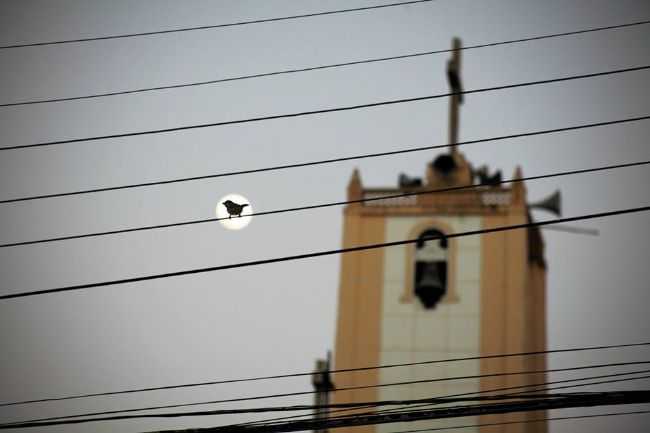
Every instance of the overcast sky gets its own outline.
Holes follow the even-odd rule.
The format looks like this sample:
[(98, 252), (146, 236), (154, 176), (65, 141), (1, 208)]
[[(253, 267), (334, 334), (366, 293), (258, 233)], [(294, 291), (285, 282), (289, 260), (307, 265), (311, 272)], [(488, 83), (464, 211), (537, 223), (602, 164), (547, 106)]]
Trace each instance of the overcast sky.
[[(334, 345), (339, 256), (320, 258), (0, 302), (0, 402), (230, 378), (306, 371)], [(456, 35), (467, 45), (650, 19), (650, 3), (646, 1), (441, 0), (429, 3), (305, 19), (145, 37), (0, 51), (0, 103), (166, 85), (447, 48)], [(447, 140), (447, 99), (442, 99), (353, 111), (127, 138), (0, 152), (0, 199), (213, 173), (443, 143)], [(0, 146), (181, 126), (442, 93), (448, 90), (444, 71), (447, 54), (151, 93), (71, 102), (0, 108)], [(244, 231), (226, 231), (219, 223), (0, 249), (0, 289), (2, 294), (238, 262), (341, 247), (341, 207), (257, 217)], [(258, 212), (343, 199), (351, 171), (358, 166), (365, 186), (395, 186), (399, 172), (420, 177), (436, 152), (421, 153), (147, 188), (0, 205), (0, 243), (212, 217), (218, 199), (231, 192), (245, 195)], [(649, 341), (650, 215), (635, 214), (579, 224), (600, 230), (599, 237), (545, 231), (548, 267), (548, 347), (557, 348)], [(0, 3), (0, 45), (196, 26), (378, 4), (364, 0), (74, 1), (15, 1)], [(461, 112), (461, 141), (650, 114), (649, 72), (639, 72), (467, 96)], [(470, 89), (650, 64), (650, 25), (463, 52), (463, 81)], [(526, 176), (649, 159), (650, 121), (589, 130), (464, 146), (462, 150), (475, 166), (486, 164), (510, 177), (518, 164)], [(0, 408), (3, 421), (113, 409), (310, 390), (307, 378)], [(650, 204), (648, 167), (528, 182), (529, 199), (537, 200), (560, 188), (567, 216)], [(213, 425), (250, 418), (202, 418), (132, 421), (36, 429), (32, 432), (129, 432)], [(650, 415), (551, 423), (551, 432), (646, 432)], [(550, 368), (602, 362), (647, 360), (650, 350), (629, 350), (551, 356)], [(554, 416), (627, 410), (620, 407), (552, 412)], [(309, 397), (258, 401), (251, 405), (312, 402)], [(590, 389), (640, 389), (649, 386), (648, 380), (629, 385), (624, 383)], [(550, 375), (551, 379), (582, 377), (576, 373)]]

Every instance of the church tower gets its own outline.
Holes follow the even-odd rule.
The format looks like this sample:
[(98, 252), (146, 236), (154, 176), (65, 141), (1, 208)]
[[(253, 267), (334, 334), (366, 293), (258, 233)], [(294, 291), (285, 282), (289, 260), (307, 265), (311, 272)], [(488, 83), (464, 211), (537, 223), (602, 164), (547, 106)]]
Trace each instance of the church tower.
[[(546, 350), (546, 331), (545, 266), (542, 237), (538, 229), (533, 228), (430, 241), (342, 254), (334, 369), (522, 352)], [(487, 168), (474, 169), (458, 149), (453, 146), (449, 152), (439, 155), (427, 165), (424, 180), (400, 175), (397, 187), (365, 188), (358, 170), (353, 171), (347, 190), (348, 200), (394, 195), (402, 193), (471, 185), (475, 188), (425, 194), (350, 204), (344, 209), (343, 248), (469, 231), (530, 222), (524, 182), (500, 184), (501, 172), (490, 173)], [(547, 369), (545, 355), (463, 361), (342, 373), (334, 375), (334, 387), (340, 388), (486, 374)], [(421, 383), (334, 392), (333, 403), (428, 398), (536, 384), (546, 381), (544, 373)], [(406, 425), (390, 424), (342, 429), (341, 432), (368, 433), (544, 418), (545, 413), (536, 412), (417, 422)], [(460, 75), (460, 41), (455, 38), (453, 55), (448, 63), (447, 74), (452, 93), (462, 91)], [(456, 143), (462, 94), (456, 93), (450, 99), (450, 143)], [(497, 431), (511, 433), (546, 433), (546, 423), (502, 425)], [(514, 178), (522, 178), (521, 168), (516, 168)]]

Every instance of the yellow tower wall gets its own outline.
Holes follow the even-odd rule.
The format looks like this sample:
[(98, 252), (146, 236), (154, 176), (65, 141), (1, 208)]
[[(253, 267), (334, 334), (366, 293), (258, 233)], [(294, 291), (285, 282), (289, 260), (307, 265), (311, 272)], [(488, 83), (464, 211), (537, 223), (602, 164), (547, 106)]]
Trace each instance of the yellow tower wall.
[[(385, 249), (370, 250), (342, 255), (337, 325), (336, 344), (334, 359), (335, 369), (344, 369), (380, 365), (380, 329), (377, 325), (381, 319), (382, 292), (381, 275), (378, 271), (383, 265)], [(354, 206), (345, 211), (343, 248), (360, 245), (384, 242), (384, 218), (378, 217), (364, 218), (356, 211)], [(336, 374), (333, 380), (337, 389), (380, 383), (378, 369), (371, 370)], [(333, 403), (368, 401), (377, 401), (377, 388), (335, 392), (332, 399)], [(374, 427), (370, 426), (344, 430), (348, 432), (367, 433), (374, 432)]]
[[(447, 293), (433, 310), (426, 310), (413, 294), (412, 264), (415, 248), (412, 244), (352, 253), (342, 255), (334, 369), (340, 369), (451, 358), (546, 350), (546, 274), (540, 235), (526, 230), (516, 230), (449, 239)], [(481, 191), (465, 191), (461, 194), (433, 194), (401, 199), (350, 205), (345, 209), (343, 241), (344, 247), (415, 238), (426, 229), (435, 228), (445, 233), (453, 233), (526, 223), (528, 216), (523, 185), (519, 184), (510, 189), (496, 188), (491, 192), (508, 198), (504, 203), (486, 205)], [(546, 356), (510, 357), (372, 370), (334, 374), (336, 389), (396, 382), (507, 372), (542, 370), (546, 369)], [(515, 375), (458, 381), (428, 383), (335, 392), (332, 399), (334, 403), (423, 398), (522, 386), (545, 382), (546, 374)], [(340, 433), (366, 433), (442, 427), (456, 425), (538, 419), (546, 416), (544, 412), (503, 415), (338, 429)], [(502, 425), (498, 431), (509, 433), (546, 433), (546, 423)], [(385, 193), (362, 188), (356, 171), (347, 192), (350, 199)], [(536, 235), (537, 244), (531, 243), (531, 235)], [(488, 428), (475, 431), (492, 431)]]

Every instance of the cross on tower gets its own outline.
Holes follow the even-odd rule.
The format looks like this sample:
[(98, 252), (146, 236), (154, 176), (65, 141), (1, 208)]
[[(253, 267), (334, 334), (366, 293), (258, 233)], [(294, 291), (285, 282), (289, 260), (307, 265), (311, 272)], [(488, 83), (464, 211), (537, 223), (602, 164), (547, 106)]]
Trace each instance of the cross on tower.
[[(459, 114), (459, 105), (463, 103), (463, 96), (461, 92), (463, 91), (460, 71), (461, 69), (461, 42), (459, 38), (453, 38), (452, 45), (452, 56), (447, 63), (447, 76), (450, 87), (450, 91), (454, 94), (450, 97), (449, 112), (449, 144), (454, 144), (458, 142)], [(455, 154), (457, 151), (456, 147), (452, 147), (451, 154)]]

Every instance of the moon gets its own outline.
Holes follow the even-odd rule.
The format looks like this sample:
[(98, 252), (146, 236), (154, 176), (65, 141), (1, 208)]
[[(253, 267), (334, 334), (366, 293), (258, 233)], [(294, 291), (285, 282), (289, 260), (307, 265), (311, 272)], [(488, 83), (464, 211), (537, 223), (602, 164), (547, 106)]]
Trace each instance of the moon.
[[(222, 226), (229, 230), (240, 230), (249, 225), (252, 219), (253, 208), (248, 199), (241, 195), (237, 194), (228, 194), (220, 199), (217, 204), (215, 210), (216, 217), (220, 218), (220, 222)], [(232, 216), (230, 219), (226, 208), (222, 203), (228, 200), (230, 200), (238, 204), (249, 204), (243, 210), (241, 216)]]

